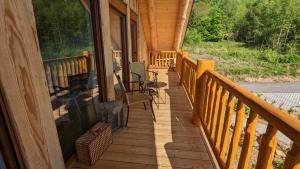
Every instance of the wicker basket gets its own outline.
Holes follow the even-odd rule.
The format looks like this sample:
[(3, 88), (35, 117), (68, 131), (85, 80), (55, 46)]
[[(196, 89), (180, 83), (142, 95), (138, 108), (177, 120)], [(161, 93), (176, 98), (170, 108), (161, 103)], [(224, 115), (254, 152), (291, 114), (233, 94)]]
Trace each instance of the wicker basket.
[(100, 158), (103, 153), (109, 146), (112, 142), (112, 132), (111, 125), (107, 123), (97, 123), (97, 124), (79, 138), (76, 141), (76, 147), (78, 160), (83, 163), (88, 165), (92, 165)]

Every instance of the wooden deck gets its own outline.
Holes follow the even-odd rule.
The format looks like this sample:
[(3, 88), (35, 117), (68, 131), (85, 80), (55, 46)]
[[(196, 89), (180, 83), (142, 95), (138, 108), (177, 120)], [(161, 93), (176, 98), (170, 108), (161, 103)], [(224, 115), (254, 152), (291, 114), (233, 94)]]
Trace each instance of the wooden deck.
[(86, 166), (76, 161), (71, 167), (73, 169), (165, 169), (174, 168), (178, 169), (187, 168), (192, 168), (203, 169), (214, 168), (213, 161), (210, 156), (201, 132), (198, 128), (191, 123), (191, 107), (183, 88), (179, 84), (179, 78), (175, 72), (166, 70), (159, 70), (159, 80), (168, 83), (168, 86), (160, 92), (164, 97), (164, 90), (166, 93), (166, 104), (160, 104), (159, 110), (154, 103), (154, 109), (157, 121), (158, 122), (153, 122), (149, 105), (145, 111), (142, 104), (131, 109), (129, 118), (128, 127), (115, 134), (114, 137), (113, 143), (93, 167)]

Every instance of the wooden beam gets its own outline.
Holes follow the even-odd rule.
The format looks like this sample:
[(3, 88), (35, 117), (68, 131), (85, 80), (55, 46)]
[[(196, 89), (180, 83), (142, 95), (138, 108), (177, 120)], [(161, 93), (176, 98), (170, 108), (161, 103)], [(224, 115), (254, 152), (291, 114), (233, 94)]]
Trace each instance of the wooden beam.
[(150, 0), (146, 1), (148, 2), (148, 13), (150, 25), (151, 41), (152, 50), (155, 51), (157, 50), (157, 32), (156, 17), (156, 13), (154, 0)]
[(109, 0), (109, 5), (121, 13), (125, 15), (126, 15), (127, 11), (127, 4), (122, 0)]
[(131, 8), (130, 11), (130, 19), (136, 22), (137, 22), (137, 20), (138, 16), (136, 12), (134, 12)]
[(7, 114), (17, 140), (17, 144), (20, 148), (22, 158), (27, 169), (38, 169), (42, 168), (53, 169), (63, 169), (65, 168), (60, 146), (53, 116), (50, 97), (48, 92), (46, 79), (38, 42), (35, 19), (31, 0), (0, 0), (0, 41), (2, 42), (0, 46), (0, 82), (1, 92), (3, 99), (3, 104), (7, 110)]
[(178, 20), (175, 33), (174, 36), (174, 43), (173, 48), (176, 49), (181, 48), (184, 38), (186, 29), (187, 27), (188, 22), (192, 7), (193, 1), (194, 0), (181, 0), (180, 4), (180, 8), (178, 16)]
[(110, 24), (109, 8), (111, 0), (100, 0), (99, 3), (101, 20), (102, 32), (103, 52), (105, 59), (105, 67), (107, 92), (107, 100), (110, 101), (115, 99), (115, 95), (113, 83), (114, 74), (113, 72), (112, 53), (111, 39)]
[(80, 0), (81, 3), (87, 12), (90, 13), (89, 3), (88, 0)]

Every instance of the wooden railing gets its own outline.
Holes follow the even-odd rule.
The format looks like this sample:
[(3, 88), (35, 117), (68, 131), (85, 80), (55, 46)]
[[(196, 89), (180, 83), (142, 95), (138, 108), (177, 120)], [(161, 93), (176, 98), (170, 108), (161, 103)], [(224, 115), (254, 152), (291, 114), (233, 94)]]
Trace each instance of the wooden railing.
[[(180, 81), (187, 93), (193, 105), (193, 122), (203, 128), (210, 143), (212, 149), (220, 167), (226, 169), (230, 169), (234, 167), (241, 169), (249, 168), (250, 160), (253, 148), (258, 118), (262, 118), (267, 123), (267, 127), (266, 131), (263, 135), (259, 146), (256, 164), (256, 169), (267, 168), (272, 168), (272, 164), (277, 144), (277, 132), (279, 131), (285, 135), (294, 142), (290, 151), (288, 151), (284, 164), (284, 168), (290, 169), (291, 168), (296, 169), (300, 168), (300, 122), (283, 111), (275, 107), (243, 88), (214, 71), (214, 62), (210, 60), (200, 60), (194, 62), (187, 58), (187, 54), (181, 53), (177, 56), (176, 70), (180, 77)], [(230, 125), (235, 124), (231, 134)], [(241, 151), (238, 151), (239, 147), (239, 143), (242, 143)], [(244, 121), (247, 121), (245, 128), (244, 127)], [(249, 114), (248, 118), (245, 113)], [(244, 137), (242, 134), (244, 129)], [(187, 82), (189, 80), (192, 82)]]
[(175, 67), (175, 61), (177, 52), (175, 51), (161, 51), (157, 52), (152, 51), (149, 55), (149, 68), (154, 68), (152, 69), (161, 68), (171, 68)]
[(89, 72), (88, 71), (88, 61), (87, 59), (89, 55), (86, 51), (84, 54), (80, 56), (68, 57), (64, 58), (52, 59), (44, 60), (43, 62), (45, 70), (48, 88), (49, 89), (49, 93), (51, 94), (55, 92), (54, 87), (66, 88), (69, 86), (68, 83), (68, 75), (76, 75)]
[(113, 59), (114, 58), (121, 58), (122, 56), (122, 51), (120, 50), (112, 50)]

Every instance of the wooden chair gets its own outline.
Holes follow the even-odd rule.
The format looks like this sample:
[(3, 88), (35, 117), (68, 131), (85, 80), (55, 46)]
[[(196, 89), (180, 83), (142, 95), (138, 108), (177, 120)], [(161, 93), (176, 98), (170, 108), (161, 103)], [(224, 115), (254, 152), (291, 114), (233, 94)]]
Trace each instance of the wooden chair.
[(145, 93), (136, 92), (128, 91), (126, 89), (119, 75), (115, 74), (121, 89), (123, 97), (123, 100), (127, 107), (127, 115), (125, 127), (127, 127), (128, 119), (129, 118), (130, 106), (137, 104), (143, 103), (144, 105), (145, 111), (146, 109), (146, 103), (150, 103), (149, 104), (151, 108), (153, 119), (156, 122), (155, 114), (154, 113), (152, 103), (153, 100), (151, 96)]
[[(150, 83), (157, 83), (157, 77), (158, 73), (154, 71), (150, 71), (145, 69), (145, 63), (143, 62), (134, 62), (130, 64), (131, 73), (132, 75), (132, 79), (131, 83), (137, 83), (139, 85), (139, 89), (141, 92), (145, 92), (146, 88), (147, 90), (147, 85)], [(151, 79), (147, 77), (147, 72), (152, 73), (152, 77), (154, 77)]]

